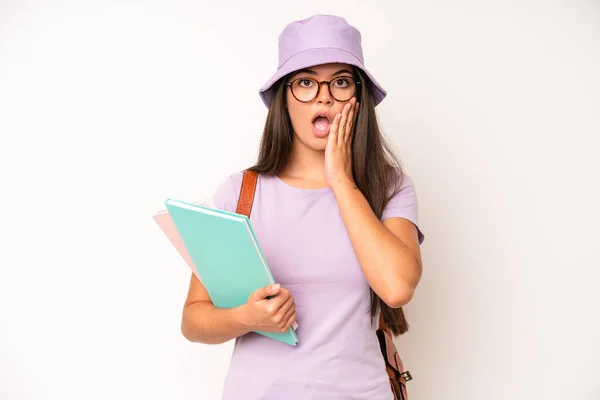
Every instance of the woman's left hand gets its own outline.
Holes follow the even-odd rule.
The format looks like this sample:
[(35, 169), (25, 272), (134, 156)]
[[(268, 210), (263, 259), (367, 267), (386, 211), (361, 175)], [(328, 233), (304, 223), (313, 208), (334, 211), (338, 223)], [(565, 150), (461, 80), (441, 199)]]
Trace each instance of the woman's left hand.
[(352, 165), (352, 144), (354, 132), (354, 127), (359, 104), (357, 103), (356, 98), (352, 98), (344, 107), (341, 114), (337, 114), (331, 126), (325, 151), (325, 170), (327, 182), (330, 188), (334, 188), (335, 185), (345, 182), (353, 182)]

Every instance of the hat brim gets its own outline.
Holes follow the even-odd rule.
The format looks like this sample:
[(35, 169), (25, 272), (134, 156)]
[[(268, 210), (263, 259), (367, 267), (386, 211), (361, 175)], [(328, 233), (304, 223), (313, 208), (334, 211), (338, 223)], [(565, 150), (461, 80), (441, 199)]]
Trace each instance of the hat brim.
[(386, 96), (386, 92), (365, 67), (362, 62), (353, 55), (345, 50), (334, 48), (318, 48), (311, 49), (298, 53), (286, 61), (267, 82), (260, 90), (259, 94), (265, 105), (269, 108), (273, 95), (272, 86), (277, 81), (288, 74), (301, 69), (329, 63), (343, 63), (352, 65), (361, 69), (368, 77), (370, 81), (369, 83), (376, 107)]

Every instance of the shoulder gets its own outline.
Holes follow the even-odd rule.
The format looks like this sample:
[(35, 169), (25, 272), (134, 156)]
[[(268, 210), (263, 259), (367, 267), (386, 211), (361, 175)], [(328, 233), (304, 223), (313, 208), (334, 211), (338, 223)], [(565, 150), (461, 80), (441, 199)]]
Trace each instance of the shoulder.
[(425, 239), (419, 225), (419, 207), (416, 186), (415, 182), (411, 176), (405, 172), (401, 173), (395, 173), (391, 179), (388, 188), (388, 201), (382, 213), (381, 220), (398, 217), (407, 219), (416, 225), (419, 232), (420, 243)]
[(405, 171), (399, 179), (399, 183), (397, 185), (397, 192), (393, 194), (396, 195), (402, 193), (412, 192), (416, 197), (416, 186), (415, 182), (412, 177), (407, 173)]
[(407, 172), (400, 170), (393, 170), (390, 174), (387, 180), (388, 181), (387, 192), (388, 200), (392, 200), (396, 198), (404, 196), (405, 197), (409, 194), (413, 194), (416, 198), (416, 187), (415, 183), (413, 179)]
[(243, 177), (244, 171), (242, 170), (228, 175), (220, 182), (215, 191), (212, 199), (218, 209), (233, 212), (236, 210)]

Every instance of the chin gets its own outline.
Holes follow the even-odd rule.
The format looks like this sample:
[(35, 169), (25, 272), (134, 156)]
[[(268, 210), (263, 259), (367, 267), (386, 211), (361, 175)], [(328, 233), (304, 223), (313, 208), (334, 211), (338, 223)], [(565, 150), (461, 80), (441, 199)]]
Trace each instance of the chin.
[(320, 140), (316, 143), (314, 143), (311, 147), (313, 150), (318, 151), (325, 151), (327, 142), (322, 140)]
[(318, 137), (311, 133), (313, 132), (309, 132), (304, 135), (296, 135), (297, 140), (303, 145), (315, 151), (324, 151), (326, 148), (328, 137)]

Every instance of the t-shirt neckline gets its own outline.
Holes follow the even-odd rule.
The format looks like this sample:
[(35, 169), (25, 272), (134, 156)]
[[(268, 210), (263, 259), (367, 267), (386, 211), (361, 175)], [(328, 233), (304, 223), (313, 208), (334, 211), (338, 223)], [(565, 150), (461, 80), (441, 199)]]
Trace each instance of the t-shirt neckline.
[(301, 188), (293, 186), (289, 184), (284, 181), (275, 173), (272, 178), (281, 186), (286, 188), (286, 189), (297, 193), (312, 194), (331, 193), (331, 187), (313, 188), (312, 189), (306, 188)]

